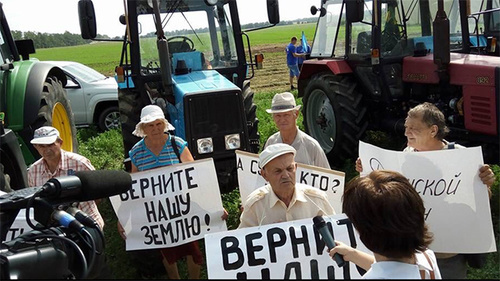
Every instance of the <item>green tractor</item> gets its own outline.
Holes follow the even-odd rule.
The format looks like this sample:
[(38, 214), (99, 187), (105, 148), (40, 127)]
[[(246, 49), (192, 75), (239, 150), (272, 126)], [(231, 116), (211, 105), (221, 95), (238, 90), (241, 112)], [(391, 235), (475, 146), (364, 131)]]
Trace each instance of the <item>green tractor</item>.
[[(213, 158), (217, 174), (221, 193), (230, 192), (237, 187), (237, 179), (235, 149), (258, 153), (260, 146), (256, 106), (253, 100), (254, 93), (250, 87), (250, 80), (254, 75), (254, 70), (262, 65), (263, 54), (252, 56), (249, 37), (241, 28), (236, 0), (128, 0), (123, 3), (125, 12), (119, 19), (124, 26), (124, 33), (120, 63), (115, 69), (118, 85), (121, 126), (124, 143), (124, 158), (128, 159), (128, 152), (139, 139), (131, 134), (139, 120), (141, 109), (147, 104), (156, 104), (163, 108), (167, 118), (175, 128), (174, 134), (186, 140), (194, 159)], [(79, 0), (80, 27), (83, 39), (104, 40), (97, 39), (96, 16), (93, 3), (89, 0)], [(273, 26), (279, 22), (278, 0), (267, 0), (269, 24), (262, 28)], [(127, 159), (124, 166), (129, 169)]]
[(29, 59), (29, 55), (35, 53), (34, 45), (32, 40), (14, 40), (12, 36), (1, 2), (0, 5), (0, 30), (1, 34), (0, 47), (1, 62), (0, 67), (0, 167), (0, 190), (7, 191), (20, 189), (28, 186), (27, 177), (27, 166), (41, 157), (30, 142), (36, 129), (42, 126), (50, 125), (58, 129), (64, 142), (63, 149), (69, 151), (77, 151), (76, 129), (73, 115), (65, 89), (66, 77), (61, 69), (33, 58)]

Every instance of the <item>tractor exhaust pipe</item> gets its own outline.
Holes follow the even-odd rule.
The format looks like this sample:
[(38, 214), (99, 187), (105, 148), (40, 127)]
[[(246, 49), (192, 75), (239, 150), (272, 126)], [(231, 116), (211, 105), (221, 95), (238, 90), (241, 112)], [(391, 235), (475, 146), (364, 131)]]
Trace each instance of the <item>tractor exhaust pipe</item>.
[(443, 0), (438, 0), (438, 8), (435, 19), (433, 22), (433, 29), (434, 63), (437, 67), (437, 71), (441, 82), (445, 82), (449, 81), (448, 66), (450, 62), (450, 40), (449, 36), (450, 32), (450, 27), (449, 20), (444, 9), (444, 4)]
[(159, 7), (157, 1), (152, 1), (155, 18), (156, 29), (157, 37), (157, 48), (159, 56), (162, 82), (166, 95), (173, 95), (172, 69), (171, 67), (170, 56), (167, 39), (165, 37), (161, 23), (161, 19)]

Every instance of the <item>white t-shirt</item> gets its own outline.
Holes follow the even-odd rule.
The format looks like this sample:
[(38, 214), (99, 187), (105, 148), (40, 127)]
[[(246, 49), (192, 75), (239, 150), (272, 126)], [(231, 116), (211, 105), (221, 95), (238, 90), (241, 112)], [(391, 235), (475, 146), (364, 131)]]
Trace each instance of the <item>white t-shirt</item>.
[(437, 263), (436, 258), (432, 250), (427, 249), (425, 252), (428, 256), (431, 262), (430, 265), (424, 254), (418, 251), (416, 253), (416, 264), (411, 264), (394, 261), (386, 261), (376, 262), (372, 264), (370, 269), (362, 276), (362, 279), (421, 279), (420, 270), (425, 271), (425, 279), (430, 279), (430, 271), (434, 271), (435, 279), (442, 279)]

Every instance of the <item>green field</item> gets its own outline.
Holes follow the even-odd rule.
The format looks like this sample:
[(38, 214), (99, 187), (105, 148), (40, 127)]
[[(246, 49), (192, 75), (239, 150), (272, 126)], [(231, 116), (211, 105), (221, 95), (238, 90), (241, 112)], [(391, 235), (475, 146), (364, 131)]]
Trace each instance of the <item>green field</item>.
[[(31, 56), (40, 60), (56, 60), (77, 61), (95, 69), (104, 74), (109, 75), (114, 75), (114, 69), (119, 63), (122, 46), (122, 42), (94, 42), (91, 44), (78, 46), (43, 49), (39, 49)], [(310, 23), (308, 24), (301, 24), (281, 26), (276, 26), (271, 28), (248, 32), (252, 48), (264, 45), (273, 45), (282, 46), (281, 54), (293, 35), (300, 38), (302, 30), (311, 45), (314, 34), (314, 24)]]

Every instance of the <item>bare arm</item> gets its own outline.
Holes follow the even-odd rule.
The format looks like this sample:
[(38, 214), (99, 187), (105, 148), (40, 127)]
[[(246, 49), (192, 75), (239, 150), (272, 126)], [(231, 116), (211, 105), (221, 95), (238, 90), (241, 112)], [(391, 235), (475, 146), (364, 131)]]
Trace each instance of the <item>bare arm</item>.
[(491, 187), (494, 183), (496, 178), (495, 179), (495, 175), (489, 166), (490, 165), (485, 164), (479, 168), (479, 176), (482, 182), (487, 186), (489, 198), (491, 198), (492, 194), (491, 191)]
[(187, 146), (183, 149), (183, 151), (180, 156), (180, 159), (182, 163), (189, 162), (195, 161)]
[(329, 250), (329, 254), (332, 258), (335, 253), (342, 255), (345, 261), (349, 261), (354, 263), (365, 270), (369, 270), (371, 266), (375, 261), (374, 256), (351, 247), (339, 241), (335, 241), (336, 245), (333, 249)]

